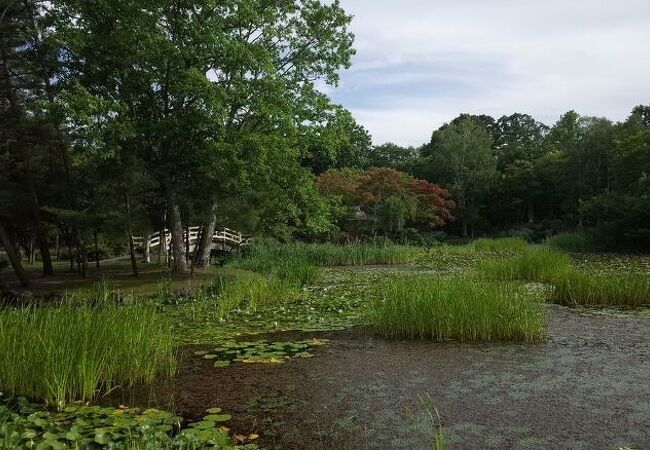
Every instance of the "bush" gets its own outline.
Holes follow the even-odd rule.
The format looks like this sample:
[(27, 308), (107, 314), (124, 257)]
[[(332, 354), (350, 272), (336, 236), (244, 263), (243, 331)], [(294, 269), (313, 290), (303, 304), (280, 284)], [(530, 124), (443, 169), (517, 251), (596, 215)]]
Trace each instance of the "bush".
[(409, 275), (395, 278), (381, 284), (377, 289), (377, 300), (373, 302), (368, 312), (368, 319), (371, 327), (384, 336), (392, 338), (427, 338), (439, 341), (450, 339), (465, 341), (487, 340), (536, 342), (544, 337), (544, 315), (541, 305), (529, 299), (520, 289), (513, 285), (482, 281), (465, 277), (435, 278), (428, 275)]
[(158, 376), (171, 376), (176, 369), (175, 347), (171, 327), (150, 307), (142, 305), (120, 306), (108, 303), (100, 308), (67, 304), (58, 307), (14, 309), (0, 311), (0, 347), (7, 350), (0, 360), (0, 389), (12, 395), (19, 395), (44, 401), (58, 407), (67, 402), (92, 400), (100, 393), (118, 385), (128, 385), (151, 382)]
[(527, 251), (520, 255), (502, 260), (487, 260), (480, 263), (479, 268), (490, 278), (508, 281), (551, 282), (567, 273), (571, 270), (571, 262), (569, 256), (562, 252), (544, 246)]
[(560, 250), (577, 253), (584, 252), (595, 252), (603, 249), (593, 240), (593, 238), (584, 232), (575, 232), (571, 233), (562, 233), (554, 236), (547, 239), (546, 243), (549, 247)]
[(558, 279), (554, 285), (553, 300), (558, 303), (569, 306), (605, 305), (612, 306), (637, 306), (650, 305), (650, 284), (647, 275), (639, 273), (627, 273), (596, 275), (575, 271), (571, 271)]

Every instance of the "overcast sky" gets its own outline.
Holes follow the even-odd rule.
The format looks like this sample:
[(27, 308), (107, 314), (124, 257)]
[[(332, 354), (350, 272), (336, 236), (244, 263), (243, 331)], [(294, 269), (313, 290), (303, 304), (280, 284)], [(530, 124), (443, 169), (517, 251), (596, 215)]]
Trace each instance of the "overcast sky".
[(605, 116), (615, 120), (624, 119), (635, 104), (650, 104), (650, 0), (341, 0), (343, 7), (355, 16), (351, 29), (356, 35), (357, 54), (349, 71), (343, 72), (340, 87), (329, 91), (334, 100), (351, 110), (359, 122), (370, 131), (376, 144), (390, 141), (403, 145), (419, 145), (429, 140), (432, 130), (463, 112), (489, 114), (496, 117), (514, 112), (525, 112), (548, 124), (554, 123), (563, 112), (573, 109), (584, 115)]

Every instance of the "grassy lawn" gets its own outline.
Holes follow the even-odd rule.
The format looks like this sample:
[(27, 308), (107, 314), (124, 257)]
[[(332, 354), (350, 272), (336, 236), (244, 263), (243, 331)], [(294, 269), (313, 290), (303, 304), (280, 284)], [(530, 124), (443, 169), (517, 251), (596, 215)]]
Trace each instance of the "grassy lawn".
[[(193, 276), (171, 276), (166, 266), (153, 263), (146, 264), (139, 261), (139, 275), (136, 279), (132, 274), (130, 260), (125, 258), (100, 261), (100, 268), (96, 268), (94, 263), (89, 264), (88, 273), (86, 278), (81, 277), (77, 272), (71, 272), (67, 261), (55, 262), (55, 275), (51, 277), (43, 277), (40, 272), (41, 268), (39, 264), (25, 266), (30, 274), (32, 283), (28, 291), (38, 295), (46, 295), (54, 293), (65, 294), (73, 294), (77, 297), (86, 298), (94, 295), (97, 283), (102, 280), (106, 280), (112, 289), (126, 296), (150, 296), (156, 294), (161, 282), (170, 283), (173, 290), (185, 290), (192, 292), (213, 281), (215, 274), (215, 268), (196, 269)], [(9, 268), (0, 275), (10, 289), (19, 290), (19, 284)]]

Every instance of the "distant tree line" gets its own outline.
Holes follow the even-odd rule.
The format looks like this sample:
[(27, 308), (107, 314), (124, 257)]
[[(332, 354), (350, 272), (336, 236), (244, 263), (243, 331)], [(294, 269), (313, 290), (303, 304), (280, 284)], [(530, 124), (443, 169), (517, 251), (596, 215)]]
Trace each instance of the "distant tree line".
[[(418, 148), (406, 148), (390, 143), (372, 147), (365, 138), (355, 140), (356, 145), (347, 144), (343, 149), (349, 155), (357, 155), (353, 168), (389, 167), (441, 186), (448, 190), (457, 207), (452, 214), (457, 218), (443, 229), (452, 236), (469, 237), (480, 235), (521, 235), (534, 241), (560, 232), (581, 230), (605, 249), (650, 250), (650, 106), (637, 106), (624, 122), (615, 123), (605, 118), (579, 116), (575, 111), (566, 112), (553, 126), (545, 125), (529, 115), (517, 113), (496, 119), (486, 115), (461, 115), (433, 132), (431, 141)], [(358, 136), (358, 130), (350, 130), (349, 136)]]

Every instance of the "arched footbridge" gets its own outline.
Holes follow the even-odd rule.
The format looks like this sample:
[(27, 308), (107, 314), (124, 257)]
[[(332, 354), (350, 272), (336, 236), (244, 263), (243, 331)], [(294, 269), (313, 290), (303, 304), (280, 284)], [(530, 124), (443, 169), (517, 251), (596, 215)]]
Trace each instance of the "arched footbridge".
[[(165, 253), (170, 253), (171, 240), (172, 240), (170, 231), (166, 229), (165, 230), (154, 233), (146, 237), (138, 236), (133, 237), (135, 245), (143, 249), (146, 258), (148, 261), (151, 255)], [(239, 232), (226, 228), (215, 230), (212, 238), (213, 246), (213, 250), (216, 250), (228, 252), (250, 244), (250, 238)], [(201, 227), (196, 226), (185, 229), (183, 235), (184, 239), (183, 248), (189, 250), (189, 254), (193, 254), (195, 249), (198, 244), (201, 237)], [(162, 249), (160, 245), (165, 245)]]

